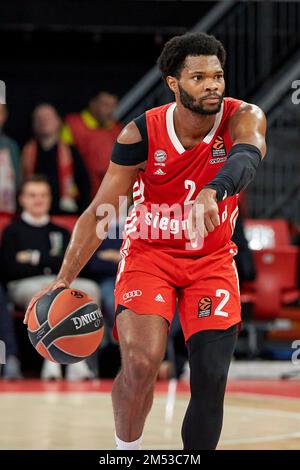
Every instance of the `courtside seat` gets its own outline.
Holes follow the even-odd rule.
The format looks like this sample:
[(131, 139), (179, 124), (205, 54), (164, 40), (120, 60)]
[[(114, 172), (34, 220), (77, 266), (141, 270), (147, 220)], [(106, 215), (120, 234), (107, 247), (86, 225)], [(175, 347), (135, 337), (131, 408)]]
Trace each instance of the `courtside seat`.
[[(282, 318), (289, 319), (287, 306), (296, 302), (300, 297), (297, 283), (299, 264), (299, 249), (291, 244), (289, 234), (288, 225), (285, 220), (245, 219), (245, 231), (248, 242), (253, 254), (256, 271), (256, 279), (251, 282), (244, 282), (241, 294), (241, 301), (243, 306), (244, 322), (244, 327), (248, 334), (248, 346), (251, 357), (256, 357), (260, 352), (260, 347), (263, 347), (262, 339), (266, 332), (273, 331), (275, 322)], [(291, 310), (293, 319), (297, 318), (295, 308)], [(250, 304), (250, 316), (244, 315), (249, 309)]]
[(273, 319), (280, 316), (281, 307), (285, 305), (290, 304), (298, 300), (299, 296), (299, 291), (297, 287), (298, 259), (299, 255), (298, 248), (293, 246), (279, 247), (281, 248), (262, 250), (253, 252), (257, 274), (256, 280), (254, 282), (254, 308), (254, 319)]
[[(272, 249), (283, 247), (291, 246), (287, 221), (283, 219), (246, 219), (244, 227), (247, 240), (250, 248), (254, 254), (256, 269), (263, 267), (269, 258), (263, 256), (261, 250)], [(246, 281), (243, 285), (241, 296), (242, 303), (247, 303), (251, 302), (254, 303), (255, 299), (255, 293), (257, 289), (257, 284), (253, 281)]]
[(268, 220), (266, 219), (246, 219), (245, 224), (245, 232), (249, 245), (252, 250), (257, 274), (255, 281), (249, 283), (245, 283), (241, 297), (251, 301), (254, 307), (254, 319), (273, 319), (279, 317), (282, 306), (295, 302), (299, 297), (299, 292), (297, 285), (299, 254), (299, 249), (291, 244), (289, 234), (287, 222), (283, 219)]
[(289, 231), (287, 221), (283, 219), (245, 219), (245, 233), (251, 250), (257, 250), (273, 248), (277, 248), (280, 246), (286, 246), (291, 245)]

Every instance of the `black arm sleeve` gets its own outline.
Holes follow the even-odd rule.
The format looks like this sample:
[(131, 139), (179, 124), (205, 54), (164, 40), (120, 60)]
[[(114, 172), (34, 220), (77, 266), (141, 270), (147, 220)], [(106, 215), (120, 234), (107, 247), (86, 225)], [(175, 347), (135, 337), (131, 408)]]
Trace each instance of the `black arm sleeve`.
[(131, 165), (136, 165), (143, 162), (147, 160), (148, 154), (148, 137), (147, 133), (146, 116), (144, 112), (143, 114), (133, 120), (138, 128), (142, 137), (142, 141), (132, 144), (120, 144), (119, 142), (115, 142), (111, 158), (111, 161), (117, 164), (122, 165), (130, 166)]
[(220, 201), (227, 197), (238, 193), (242, 190), (246, 188), (253, 179), (255, 175), (262, 158), (260, 150), (256, 146), (249, 144), (235, 144), (228, 153), (228, 159), (212, 181), (205, 186), (216, 190), (217, 194), (217, 200)]

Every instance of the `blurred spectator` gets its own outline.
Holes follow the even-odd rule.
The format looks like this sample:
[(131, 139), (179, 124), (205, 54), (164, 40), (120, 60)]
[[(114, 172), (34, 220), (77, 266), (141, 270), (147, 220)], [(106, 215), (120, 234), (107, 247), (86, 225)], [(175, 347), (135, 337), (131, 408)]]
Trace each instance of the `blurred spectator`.
[(105, 325), (105, 341), (102, 342), (102, 347), (108, 342), (113, 340), (111, 334), (114, 322), (115, 307), (114, 294), (115, 283), (118, 266), (120, 259), (120, 249), (123, 240), (118, 237), (112, 237), (111, 233), (118, 234), (119, 230), (111, 226), (110, 228), (108, 237), (104, 240), (100, 247), (91, 258), (86, 267), (89, 277), (92, 277), (99, 284), (102, 296), (102, 306)]
[(48, 104), (41, 104), (34, 109), (33, 116), (33, 127), (35, 138), (29, 141), (24, 147), (22, 154), (22, 174), (23, 178), (27, 178), (35, 174), (42, 174), (46, 176), (51, 187), (52, 195), (52, 206), (50, 212), (54, 214), (67, 213), (81, 213), (86, 208), (90, 201), (90, 180), (86, 169), (82, 159), (76, 148), (65, 143), (60, 140), (61, 119), (54, 107)]
[(93, 197), (96, 193), (108, 167), (113, 146), (123, 126), (114, 120), (114, 113), (117, 107), (118, 101), (116, 96), (104, 91), (100, 91), (89, 103), (88, 108), (77, 114), (68, 114), (65, 119), (66, 124), (62, 132), (63, 141), (69, 144), (75, 144), (82, 156), (89, 173), (92, 183), (92, 195)]
[(18, 146), (16, 142), (4, 134), (3, 127), (7, 119), (7, 108), (5, 104), (0, 104), (0, 169), (1, 167), (0, 176), (0, 212), (14, 213), (16, 209), (16, 192), (20, 178), (20, 158)]
[[(49, 210), (51, 203), (51, 191), (48, 182), (42, 177), (36, 175), (23, 182), (20, 191), (19, 201), (22, 211), (20, 219), (16, 219), (6, 227), (3, 233), (1, 256), (1, 264), (3, 272), (3, 278), (7, 283), (8, 292), (10, 300), (17, 306), (25, 309), (33, 295), (54, 280), (60, 268), (70, 236), (69, 232), (63, 228), (52, 223), (49, 218)], [(89, 279), (77, 278), (71, 285), (76, 289), (80, 289), (86, 292), (98, 303), (100, 302), (100, 291), (98, 285)], [(71, 380), (93, 377), (91, 372), (84, 361), (67, 367), (67, 377)], [(42, 378), (59, 378), (61, 374), (61, 365), (46, 361), (42, 370)]]
[[(9, 310), (7, 301), (6, 294), (2, 285), (0, 283), (0, 340), (4, 341), (6, 349), (6, 362), (2, 368), (2, 377), (5, 379), (13, 380), (22, 378), (22, 375), (20, 366), (20, 362), (18, 358), (18, 349), (17, 342), (14, 329), (13, 320), (11, 313)], [(1, 364), (0, 366), (0, 372), (1, 370)]]

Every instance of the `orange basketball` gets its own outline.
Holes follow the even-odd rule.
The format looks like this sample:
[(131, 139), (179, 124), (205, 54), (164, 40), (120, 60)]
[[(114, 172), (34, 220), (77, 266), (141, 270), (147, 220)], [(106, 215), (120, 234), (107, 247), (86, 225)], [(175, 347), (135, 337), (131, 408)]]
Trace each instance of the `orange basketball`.
[(29, 312), (28, 327), (28, 334), (31, 342), (37, 351), (45, 358), (51, 361), (63, 364), (69, 364), (81, 361), (92, 354), (100, 344), (103, 337), (103, 317), (99, 307), (92, 298), (82, 291), (75, 289), (59, 288), (42, 296)]

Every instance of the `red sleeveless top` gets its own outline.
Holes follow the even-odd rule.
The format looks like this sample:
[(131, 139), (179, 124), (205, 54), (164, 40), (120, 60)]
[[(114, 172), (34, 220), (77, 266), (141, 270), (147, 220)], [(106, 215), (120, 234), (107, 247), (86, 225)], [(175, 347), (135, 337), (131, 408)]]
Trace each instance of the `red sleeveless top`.
[(237, 195), (231, 196), (218, 203), (220, 220), (220, 225), (212, 232), (202, 242), (192, 246), (188, 228), (188, 215), (193, 202), (202, 188), (213, 179), (227, 159), (228, 153), (232, 145), (229, 129), (230, 118), (241, 105), (241, 101), (231, 98), (225, 98), (220, 111), (216, 116), (214, 126), (200, 143), (188, 150), (183, 147), (175, 133), (173, 115), (177, 103), (172, 103), (146, 111), (146, 117), (148, 140), (148, 158), (145, 170), (141, 170), (133, 187), (134, 206), (129, 215), (125, 224), (124, 237), (129, 241), (132, 248), (146, 249), (151, 247), (163, 250), (175, 256), (196, 256), (211, 253), (223, 246), (230, 241), (238, 213), (237, 200)]

